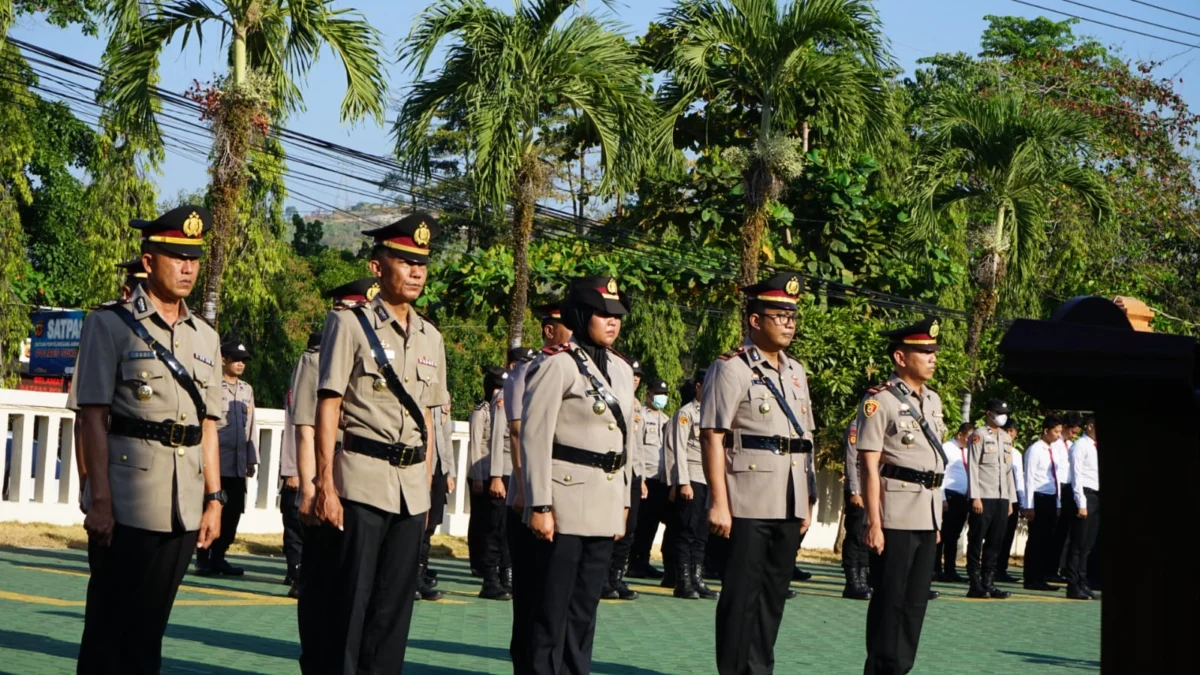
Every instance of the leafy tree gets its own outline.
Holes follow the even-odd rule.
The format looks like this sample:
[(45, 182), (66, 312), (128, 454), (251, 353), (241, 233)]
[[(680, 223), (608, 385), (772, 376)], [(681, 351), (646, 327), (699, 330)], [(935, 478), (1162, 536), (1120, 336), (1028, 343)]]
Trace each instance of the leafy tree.
[[(509, 308), (509, 343), (520, 345), (529, 288), (529, 248), (536, 204), (549, 185), (540, 129), (547, 116), (567, 106), (576, 110), (599, 140), (604, 187), (632, 186), (644, 164), (655, 159), (645, 141), (654, 113), (636, 56), (612, 23), (584, 14), (563, 18), (579, 0), (518, 0), (512, 14), (490, 7), (481, 0), (438, 0), (419, 15), (411, 32), (400, 48), (400, 57), (418, 79), (394, 126), (397, 156), (410, 171), (428, 171), (432, 127), (447, 105), (465, 111), (463, 122), (472, 144), (473, 186), (482, 201), (499, 214), (512, 203), (514, 277)], [(428, 63), (444, 40), (452, 41), (441, 69), (426, 80)]]
[(344, 121), (371, 117), (381, 122), (386, 88), (381, 60), (379, 33), (352, 9), (333, 9), (331, 0), (156, 0), (150, 4), (138, 0), (120, 0), (110, 3), (106, 15), (111, 31), (104, 59), (106, 75), (101, 87), (101, 101), (113, 107), (112, 121), (116, 127), (161, 146), (161, 133), (154, 116), (152, 89), (162, 49), (180, 33), (182, 49), (193, 35), (201, 42), (203, 27), (220, 27), (223, 42), (229, 38), (229, 73), (212, 87), (191, 91), (213, 124), (214, 144), (211, 160), (213, 227), (207, 241), (203, 315), (215, 325), (226, 256), (249, 177), (246, 163), (259, 140), (269, 132), (270, 116), (283, 116), (302, 107), (302, 96), (297, 81), (308, 73), (323, 47), (329, 47), (343, 65), (348, 85), (340, 110)]
[(291, 218), (294, 231), (291, 245), (296, 254), (305, 257), (317, 255), (327, 248), (321, 243), (323, 235), (323, 223), (319, 220), (307, 221), (298, 214), (294, 213)]

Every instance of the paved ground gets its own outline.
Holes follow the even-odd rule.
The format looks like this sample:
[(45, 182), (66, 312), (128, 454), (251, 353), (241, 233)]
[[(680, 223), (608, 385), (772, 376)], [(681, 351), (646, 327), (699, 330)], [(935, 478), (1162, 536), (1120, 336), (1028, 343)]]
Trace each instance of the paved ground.
[[(964, 586), (937, 585), (944, 597), (929, 605), (916, 672), (1023, 674), (1052, 670), (1099, 670), (1100, 602), (1069, 602), (1060, 594), (1022, 592), (1018, 587), (1009, 601), (967, 600)], [(238, 560), (249, 574), (240, 580), (185, 578), (164, 643), (164, 673), (298, 673), (294, 602), (284, 597), (281, 560), (246, 556)], [(0, 550), (0, 672), (37, 675), (73, 672), (82, 623), (87, 564), (82, 550)], [(636, 586), (645, 596), (634, 602), (606, 601), (601, 604), (595, 651), (594, 673), (637, 675), (713, 672), (713, 602), (675, 600), (658, 587)], [(477, 586), (462, 561), (436, 561), (446, 601), (417, 604), (406, 673), (510, 673), (507, 657), (510, 605), (476, 599)], [(789, 602), (777, 648), (777, 672), (783, 675), (800, 672), (861, 673), (865, 603), (841, 599), (839, 570), (829, 565), (805, 565), (817, 575), (810, 581), (793, 585), (802, 595)]]

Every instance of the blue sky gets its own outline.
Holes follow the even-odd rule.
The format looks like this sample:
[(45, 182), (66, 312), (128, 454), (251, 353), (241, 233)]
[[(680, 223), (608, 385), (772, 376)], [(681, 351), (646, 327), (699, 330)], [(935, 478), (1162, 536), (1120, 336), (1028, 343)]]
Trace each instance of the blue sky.
[[(939, 52), (976, 52), (987, 14), (1064, 17), (1007, 0), (877, 0), (877, 4), (896, 59), (908, 72), (915, 68), (917, 59)], [(388, 129), (371, 123), (341, 125), (338, 112), (345, 80), (335, 59), (326, 52), (303, 87), (308, 109), (287, 121), (288, 128), (375, 154), (387, 154), (392, 146)], [(1157, 74), (1163, 77), (1183, 77), (1182, 92), (1190, 104), (1200, 102), (1200, 85), (1191, 82), (1200, 51), (1085, 22), (1076, 28), (1076, 32), (1094, 35), (1106, 44), (1119, 46), (1127, 58), (1170, 59)], [(164, 51), (160, 86), (182, 92), (194, 79), (205, 83), (225, 66), (214, 29), (202, 49), (192, 45), (181, 54), (176, 43)], [(12, 36), (90, 63), (99, 63), (104, 43), (75, 31), (58, 29), (34, 17), (24, 18), (11, 32)], [(396, 43), (406, 35), (417, 13), (427, 4), (426, 0), (349, 0), (335, 4), (358, 8), (383, 34), (390, 59)], [(1078, 0), (1084, 4), (1121, 13), (1200, 35), (1200, 22), (1125, 0)], [(202, 187), (208, 181), (204, 168), (194, 160), (169, 153), (159, 181), (161, 195)], [(614, 0), (612, 12), (633, 36), (640, 33), (670, 4), (670, 0)], [(1200, 45), (1200, 37), (1139, 24), (1058, 0), (1030, 0), (1034, 4)], [(324, 202), (345, 206), (362, 200), (362, 196), (334, 189), (318, 190), (306, 185), (302, 191)], [(390, 67), (391, 95), (401, 101), (411, 76), (394, 65)], [(1200, 3), (1196, 0), (1147, 0), (1153, 4), (1200, 16)], [(588, 0), (588, 9), (604, 10), (601, 0)], [(512, 0), (488, 0), (491, 4), (511, 8)], [(295, 204), (303, 213), (310, 210), (305, 204)]]

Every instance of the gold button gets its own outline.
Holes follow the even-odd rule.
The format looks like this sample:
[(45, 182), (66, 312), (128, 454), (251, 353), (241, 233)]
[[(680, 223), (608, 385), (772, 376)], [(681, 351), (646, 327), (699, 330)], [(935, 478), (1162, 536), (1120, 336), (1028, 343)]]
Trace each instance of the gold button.
[(609, 423), (608, 425), (608, 429), (610, 430), (614, 430), (616, 428), (616, 424), (614, 423)]
[(907, 483), (902, 482), (901, 485), (902, 488), (906, 488), (907, 487)]
[(186, 454), (186, 450), (183, 448), (179, 448), (177, 451), (177, 455), (180, 457), (184, 457)]
[(128, 457), (126, 455), (122, 455), (121, 457), (121, 461), (124, 462), (128, 461)]
[(148, 372), (146, 371), (141, 371), (139, 374), (141, 379), (144, 379), (142, 380), (148, 379)]
[(405, 376), (404, 381), (405, 383), (409, 382), (410, 378), (407, 376)]
[(751, 464), (749, 467), (750, 470), (756, 470), (756, 466), (755, 464)]
[(564, 477), (564, 482), (570, 482), (572, 479), (570, 475), (568, 475)]
[(794, 467), (798, 465), (799, 464), (795, 461), (792, 461), (791, 464)]
[(614, 474), (610, 474), (606, 477), (610, 481), (614, 480), (613, 479)]
[(406, 410), (403, 411), (403, 416), (406, 417), (408, 417), (409, 416), (409, 412)]
[(187, 417), (187, 414), (185, 413), (181, 413), (180, 418), (181, 421), (186, 421)]
[(174, 343), (174, 347), (177, 348), (181, 347), (180, 346), (180, 341), (176, 340)]

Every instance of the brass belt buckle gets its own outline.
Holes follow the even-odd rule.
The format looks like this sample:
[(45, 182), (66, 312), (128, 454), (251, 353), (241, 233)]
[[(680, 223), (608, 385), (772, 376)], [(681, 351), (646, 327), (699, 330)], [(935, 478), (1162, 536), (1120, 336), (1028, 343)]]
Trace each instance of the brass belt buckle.
[[(186, 426), (171, 421), (171, 424), (168, 436), (168, 445), (171, 447), (180, 447), (186, 439)], [(176, 433), (178, 429), (178, 440), (176, 440)]]

